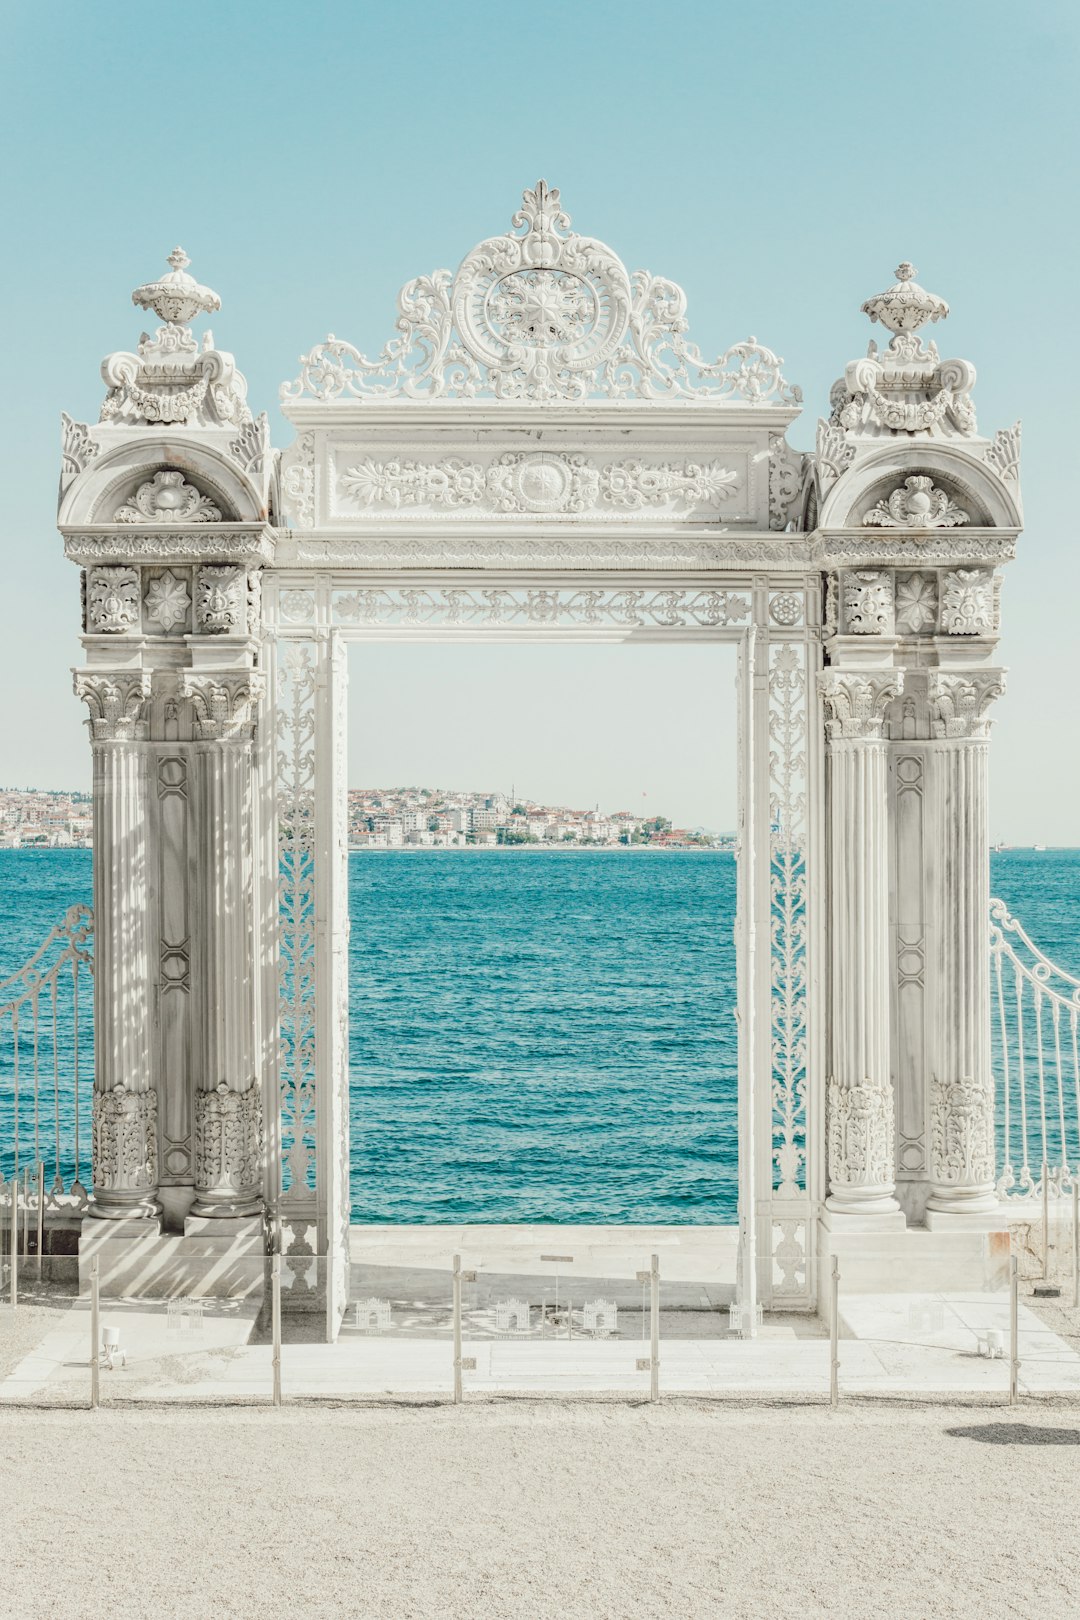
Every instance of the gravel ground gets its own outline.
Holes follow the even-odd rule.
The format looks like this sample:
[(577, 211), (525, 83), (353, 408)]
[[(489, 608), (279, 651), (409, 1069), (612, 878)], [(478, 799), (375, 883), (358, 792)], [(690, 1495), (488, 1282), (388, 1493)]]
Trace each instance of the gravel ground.
[(519, 1402), (447, 1407), (66, 1413), (0, 1412), (1, 1615), (27, 1620), (229, 1616), (231, 1620), (272, 1620), (278, 1616), (545, 1620), (570, 1615), (629, 1620), (647, 1616), (831, 1617), (957, 1620), (1075, 1614), (1080, 1606), (1080, 1532), (1074, 1507), (1080, 1467), (1080, 1407), (849, 1407), (839, 1410), (673, 1402), (659, 1407)]

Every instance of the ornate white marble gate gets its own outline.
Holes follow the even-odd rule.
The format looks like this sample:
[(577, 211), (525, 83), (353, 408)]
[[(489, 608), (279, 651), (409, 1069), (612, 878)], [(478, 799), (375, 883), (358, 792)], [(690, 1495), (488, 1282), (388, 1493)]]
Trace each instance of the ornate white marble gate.
[[(848, 366), (812, 456), (791, 450), (785, 436), (801, 405), (774, 355), (751, 339), (708, 364), (685, 336), (685, 297), (673, 283), (626, 268), (605, 244), (575, 234), (555, 192), (538, 183), (505, 233), (401, 292), (397, 336), (373, 362), (333, 337), (314, 349), (281, 395), (295, 438), (279, 457), (264, 416), (252, 422), (232, 357), (196, 342), (182, 322), (218, 304), (173, 255), (171, 274), (134, 294), (166, 324), (103, 368), (111, 390), (97, 428), (66, 421), (60, 522), (68, 553), (85, 568), (85, 665), (75, 682), (90, 706), (95, 763), (98, 1053), (93, 1213), (82, 1242), (116, 1276), (201, 1266), (224, 1286), (254, 1286), (265, 1209), (283, 1217), (292, 1303), (325, 1309), (334, 1334), (348, 1283), (347, 935), (344, 740), (347, 641), (359, 639), (719, 640), (737, 646), (740, 729), (739, 971), (741, 1284), (746, 1303), (814, 1305), (819, 1252), (946, 1220), (987, 1220), (994, 1207), (986, 945), (985, 713), (996, 692), (997, 575), (1018, 534), (1018, 432), (977, 436), (967, 362), (943, 361), (915, 332), (948, 311), (902, 267), (897, 285), (863, 307), (894, 333), (888, 349)], [(710, 747), (710, 703), (702, 700), (700, 746)]]

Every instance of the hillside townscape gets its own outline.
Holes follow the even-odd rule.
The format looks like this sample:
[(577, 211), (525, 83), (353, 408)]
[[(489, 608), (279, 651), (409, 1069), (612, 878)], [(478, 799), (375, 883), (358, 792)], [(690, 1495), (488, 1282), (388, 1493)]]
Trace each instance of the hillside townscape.
[(543, 804), (511, 793), (404, 787), (349, 790), (349, 839), (351, 848), (555, 845), (601, 847), (733, 848), (733, 835), (718, 835), (701, 829), (674, 827), (669, 819), (660, 815), (647, 816), (624, 810), (609, 812)]
[[(594, 847), (733, 848), (734, 835), (712, 833), (700, 828), (674, 827), (667, 817), (546, 805), (510, 794), (419, 787), (350, 789), (348, 795), (349, 844), (354, 849), (433, 847), (552, 845)], [(92, 834), (90, 793), (3, 787), (0, 791), (0, 848), (90, 847)]]

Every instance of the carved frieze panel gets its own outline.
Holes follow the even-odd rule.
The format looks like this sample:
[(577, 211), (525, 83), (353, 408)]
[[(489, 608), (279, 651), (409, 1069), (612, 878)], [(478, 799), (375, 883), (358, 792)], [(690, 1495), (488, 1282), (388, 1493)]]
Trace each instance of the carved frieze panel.
[(997, 628), (997, 617), (994, 579), (991, 569), (957, 569), (944, 575), (941, 584), (940, 626), (943, 633), (949, 635), (983, 635), (993, 633)]
[[(413, 521), (426, 512), (448, 521), (492, 522), (511, 517), (526, 520), (627, 522), (683, 520), (746, 523), (753, 519), (757, 485), (746, 445), (709, 455), (674, 458), (644, 452), (631, 456), (588, 455), (576, 450), (513, 451), (489, 456), (386, 454), (361, 453), (347, 445), (333, 445), (326, 451), (331, 503), (326, 518), (333, 523)], [(771, 522), (781, 528), (801, 488), (802, 458), (777, 452), (770, 461)], [(287, 500), (299, 527), (314, 522), (314, 482), (303, 460), (295, 460), (286, 469)]]
[(899, 633), (914, 635), (932, 632), (936, 626), (937, 616), (937, 579), (934, 572), (903, 572), (896, 575), (895, 590), (895, 608), (896, 628)]

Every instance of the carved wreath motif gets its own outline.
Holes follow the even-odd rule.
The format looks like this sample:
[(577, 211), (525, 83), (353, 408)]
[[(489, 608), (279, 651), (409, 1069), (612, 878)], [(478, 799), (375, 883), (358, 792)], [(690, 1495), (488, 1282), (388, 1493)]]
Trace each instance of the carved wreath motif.
[(866, 525), (914, 528), (937, 528), (961, 525), (969, 522), (970, 514), (956, 503), (944, 490), (936, 487), (929, 476), (915, 475), (905, 479), (903, 485), (898, 487), (866, 513), (863, 520)]
[(165, 469), (140, 486), (132, 498), (117, 509), (114, 520), (123, 523), (221, 522), (222, 513), (210, 498), (188, 483), (180, 471)]

